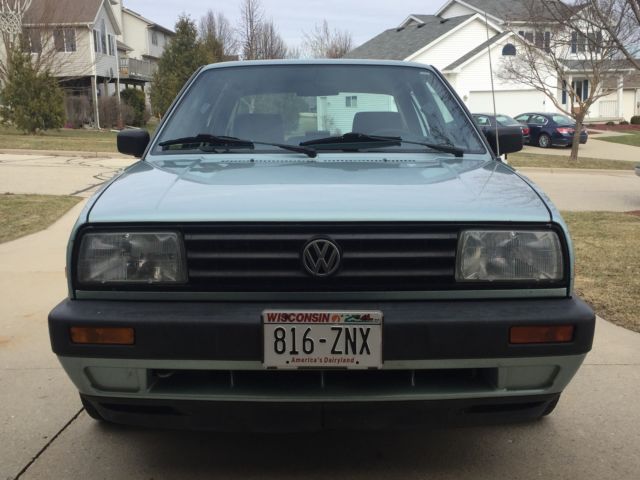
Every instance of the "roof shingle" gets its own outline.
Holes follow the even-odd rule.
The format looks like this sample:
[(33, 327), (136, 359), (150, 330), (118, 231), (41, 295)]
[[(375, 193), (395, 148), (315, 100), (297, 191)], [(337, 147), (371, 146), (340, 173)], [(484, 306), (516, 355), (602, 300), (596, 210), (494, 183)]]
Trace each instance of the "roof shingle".
[(473, 57), (482, 51), (487, 49), (487, 48), (506, 36), (512, 32), (506, 31), (492, 37), (480, 45), (464, 55), (457, 60), (443, 69), (446, 71), (449, 70), (453, 70), (460, 66)]
[(88, 24), (93, 23), (104, 0), (33, 0), (31, 5), (25, 14), (23, 23), (27, 25), (50, 24)]
[(415, 53), (446, 33), (460, 25), (474, 15), (468, 15), (446, 19), (431, 15), (412, 15), (421, 20), (423, 24), (412, 23), (403, 28), (389, 29), (348, 53), (345, 58), (358, 59), (403, 60)]

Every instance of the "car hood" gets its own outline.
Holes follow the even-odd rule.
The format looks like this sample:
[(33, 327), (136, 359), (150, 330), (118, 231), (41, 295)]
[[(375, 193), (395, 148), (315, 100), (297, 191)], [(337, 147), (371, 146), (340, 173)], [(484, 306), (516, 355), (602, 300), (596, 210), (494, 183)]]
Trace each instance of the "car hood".
[(456, 163), (449, 158), (427, 162), (384, 159), (379, 161), (349, 161), (285, 162), (273, 155), (274, 160), (221, 162), (202, 159), (139, 162), (131, 167), (104, 189), (90, 211), (88, 221), (92, 223), (135, 222), (170, 222), (359, 221), (494, 221), (549, 222), (549, 210), (538, 194), (510, 168), (498, 162), (467, 159)]

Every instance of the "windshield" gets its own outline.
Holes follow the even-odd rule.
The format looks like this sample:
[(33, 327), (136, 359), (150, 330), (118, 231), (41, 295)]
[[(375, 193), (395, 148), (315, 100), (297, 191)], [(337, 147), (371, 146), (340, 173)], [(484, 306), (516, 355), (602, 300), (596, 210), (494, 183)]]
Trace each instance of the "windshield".
[(562, 115), (557, 114), (552, 116), (553, 121), (559, 125), (568, 125), (570, 126), (575, 124), (575, 121), (568, 117), (563, 115)]
[[(265, 143), (296, 146), (316, 140), (353, 132), (370, 135), (399, 137), (407, 141), (416, 141), (457, 148), (465, 153), (486, 153), (484, 145), (458, 103), (440, 79), (431, 71), (417, 68), (373, 65), (298, 64), (294, 65), (263, 65), (217, 68), (204, 71), (194, 82), (169, 119), (155, 143), (153, 154), (181, 153), (199, 147), (198, 142), (184, 142), (176, 144), (175, 140), (207, 135), (234, 138), (256, 143), (248, 147), (236, 142), (223, 153), (240, 153), (248, 151), (290, 154), (296, 154)], [(365, 145), (357, 150), (423, 152), (429, 150), (410, 143)], [(207, 153), (220, 153), (220, 148), (214, 147), (203, 150)]]
[(520, 126), (520, 123), (518, 122), (514, 119), (508, 116), (504, 115), (498, 115), (496, 118), (498, 124), (502, 126)]

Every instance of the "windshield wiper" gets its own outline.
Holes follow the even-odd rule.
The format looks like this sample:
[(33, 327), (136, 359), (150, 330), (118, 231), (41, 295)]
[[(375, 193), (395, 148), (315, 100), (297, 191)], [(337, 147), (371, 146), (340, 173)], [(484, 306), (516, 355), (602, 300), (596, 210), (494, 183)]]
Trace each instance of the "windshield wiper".
[(443, 144), (434, 144), (430, 143), (405, 140), (400, 137), (370, 135), (358, 133), (348, 133), (341, 136), (336, 136), (307, 141), (299, 144), (304, 147), (320, 147), (341, 146), (345, 150), (357, 150), (362, 147), (362, 144), (374, 144), (378, 147), (385, 146), (391, 146), (405, 144), (410, 144), (423, 146), (440, 152), (452, 154), (459, 158), (464, 157), (464, 151), (454, 146)]
[(173, 146), (195, 144), (228, 149), (232, 148), (249, 149), (254, 149), (255, 145), (264, 145), (271, 146), (295, 152), (304, 154), (311, 158), (317, 157), (317, 150), (303, 146), (263, 142), (257, 141), (240, 139), (235, 137), (223, 136), (218, 136), (207, 134), (199, 134), (199, 135), (174, 139), (161, 142), (159, 146), (163, 148)]

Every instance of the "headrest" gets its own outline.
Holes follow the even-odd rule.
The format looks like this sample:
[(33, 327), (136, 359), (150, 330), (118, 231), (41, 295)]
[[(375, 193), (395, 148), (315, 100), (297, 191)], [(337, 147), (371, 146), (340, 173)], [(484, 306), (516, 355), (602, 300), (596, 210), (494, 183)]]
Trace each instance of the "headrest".
[(352, 131), (358, 133), (371, 134), (381, 130), (396, 130), (403, 129), (403, 122), (399, 112), (357, 112), (354, 118)]
[(278, 114), (240, 114), (235, 119), (233, 131), (233, 135), (239, 138), (246, 140), (262, 141), (272, 143), (284, 143), (284, 126), (282, 116)]

